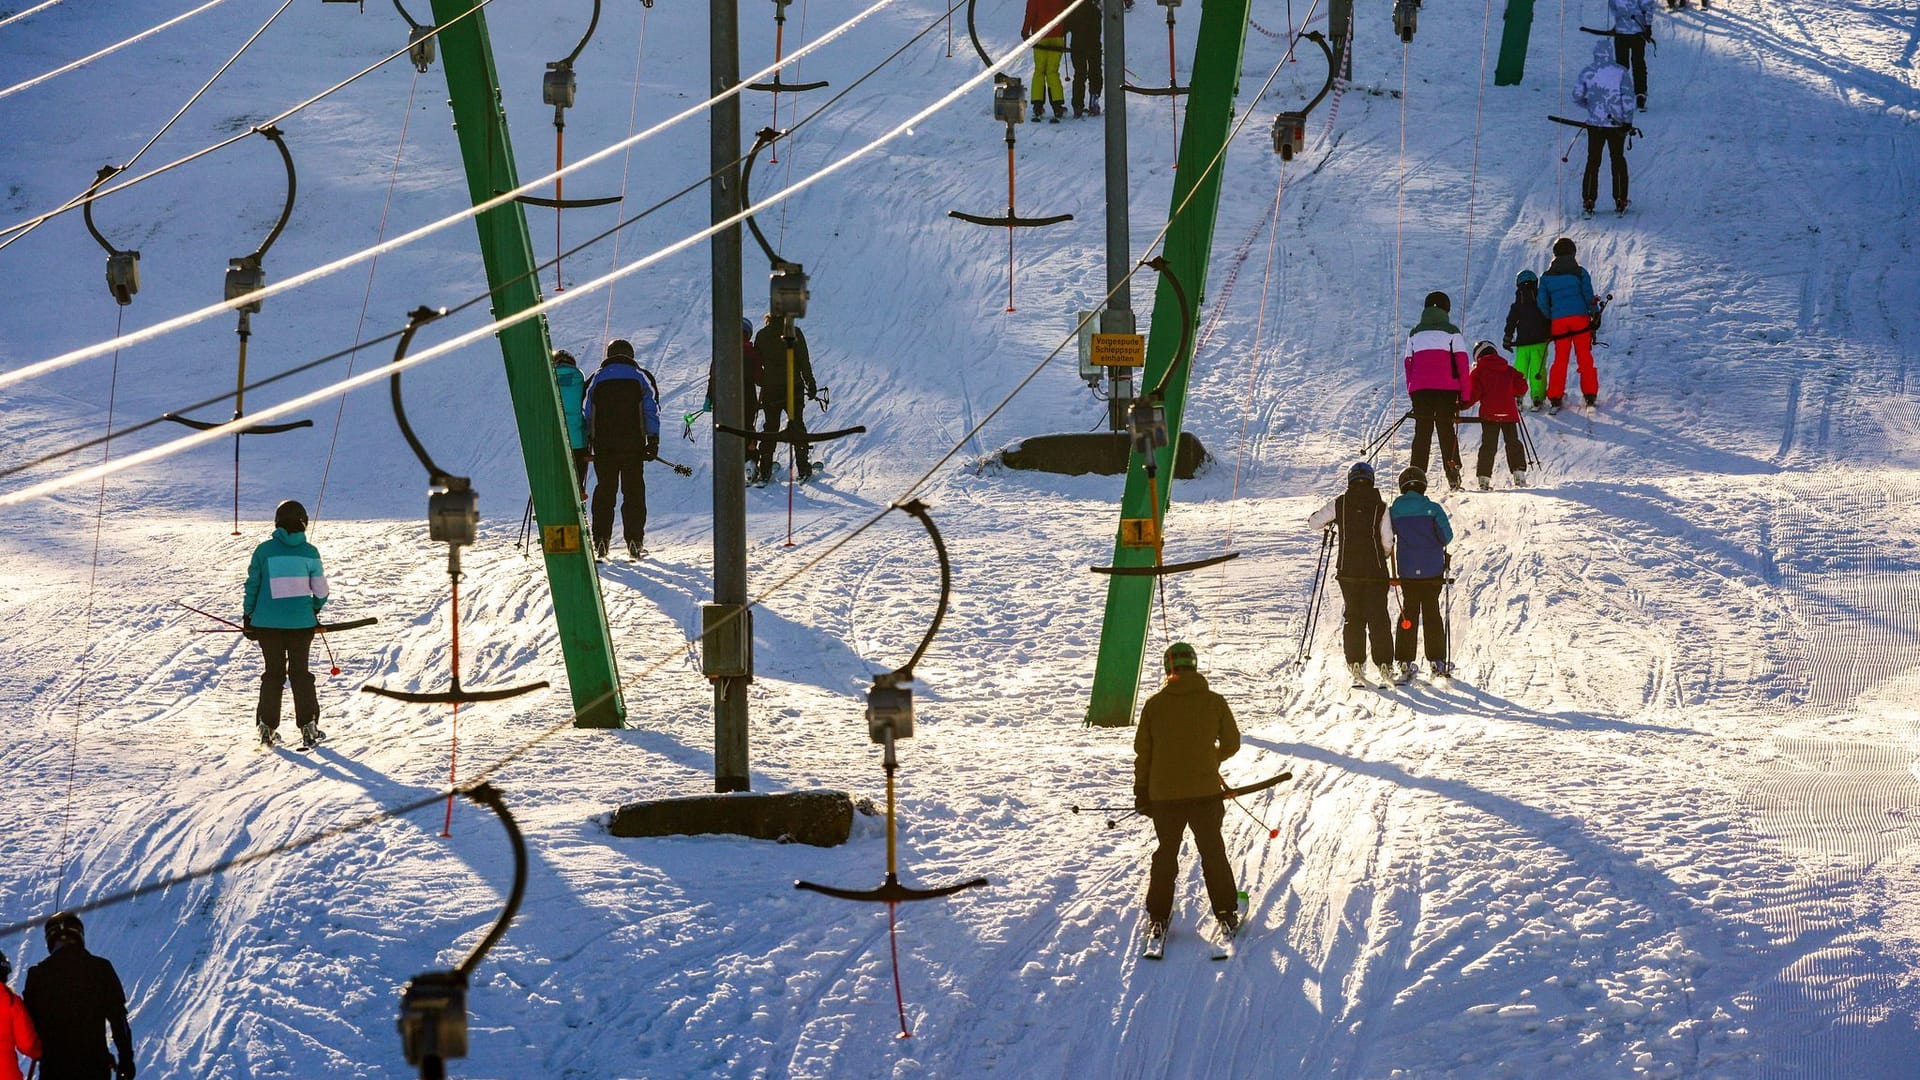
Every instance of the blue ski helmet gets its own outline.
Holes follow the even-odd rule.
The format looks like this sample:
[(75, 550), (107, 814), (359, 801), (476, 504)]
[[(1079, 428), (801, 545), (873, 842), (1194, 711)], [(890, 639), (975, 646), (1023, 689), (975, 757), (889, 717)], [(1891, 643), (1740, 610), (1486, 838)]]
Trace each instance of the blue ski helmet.
[(1534, 271), (1527, 269), (1519, 272), (1516, 278), (1516, 286), (1520, 286), (1537, 285), (1538, 278)]
[(1188, 643), (1177, 641), (1168, 646), (1163, 655), (1163, 668), (1166, 673), (1171, 674), (1177, 670), (1197, 670), (1198, 660), (1194, 647)]
[(754, 332), (753, 322), (749, 319), (743, 317), (743, 332), (750, 337)]
[(1348, 472), (1348, 480), (1350, 485), (1359, 484), (1370, 486), (1375, 483), (1375, 469), (1371, 464), (1365, 461), (1361, 461), (1354, 464)]

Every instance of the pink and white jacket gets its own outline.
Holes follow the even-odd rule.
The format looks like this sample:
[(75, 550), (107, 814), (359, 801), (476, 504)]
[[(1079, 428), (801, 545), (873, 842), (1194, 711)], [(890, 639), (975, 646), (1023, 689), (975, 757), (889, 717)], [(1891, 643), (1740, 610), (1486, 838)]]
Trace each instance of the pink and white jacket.
[(1425, 390), (1450, 390), (1462, 393), (1467, 389), (1471, 363), (1466, 342), (1459, 329), (1448, 321), (1446, 310), (1428, 306), (1410, 334), (1408, 352), (1404, 360), (1407, 389), (1409, 393)]

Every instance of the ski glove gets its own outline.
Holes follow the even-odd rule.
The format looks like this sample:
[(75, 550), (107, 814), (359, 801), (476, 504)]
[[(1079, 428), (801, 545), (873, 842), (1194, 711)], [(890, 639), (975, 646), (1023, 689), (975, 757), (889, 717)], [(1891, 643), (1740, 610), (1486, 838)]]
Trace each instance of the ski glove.
[(259, 636), (251, 622), (250, 616), (243, 616), (242, 629), (243, 637), (251, 641), (259, 641)]
[(657, 435), (650, 435), (646, 437), (643, 449), (643, 459), (648, 461), (657, 459), (657, 454), (659, 443), (659, 439)]
[(1143, 794), (1136, 794), (1134, 802), (1134, 808), (1136, 812), (1145, 815), (1150, 815), (1151, 811), (1151, 802), (1147, 796)]

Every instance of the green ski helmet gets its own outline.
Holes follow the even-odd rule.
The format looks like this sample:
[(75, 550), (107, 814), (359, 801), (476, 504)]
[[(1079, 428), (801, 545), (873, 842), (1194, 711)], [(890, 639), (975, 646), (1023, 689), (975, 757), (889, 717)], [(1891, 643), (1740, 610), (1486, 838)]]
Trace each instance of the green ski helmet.
[(1168, 646), (1163, 655), (1163, 669), (1168, 675), (1178, 670), (1197, 670), (1198, 660), (1196, 651), (1191, 644), (1181, 641), (1176, 641)]

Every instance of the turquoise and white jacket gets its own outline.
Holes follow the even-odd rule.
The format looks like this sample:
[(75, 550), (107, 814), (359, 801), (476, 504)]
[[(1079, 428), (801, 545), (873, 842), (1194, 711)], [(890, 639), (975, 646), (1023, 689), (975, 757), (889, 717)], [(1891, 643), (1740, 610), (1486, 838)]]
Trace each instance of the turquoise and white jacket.
[(317, 614), (328, 599), (329, 589), (318, 550), (306, 541), (304, 532), (292, 533), (276, 528), (271, 538), (258, 545), (252, 554), (245, 586), (243, 613), (252, 626), (277, 629), (297, 629), (312, 628), (318, 625)]

